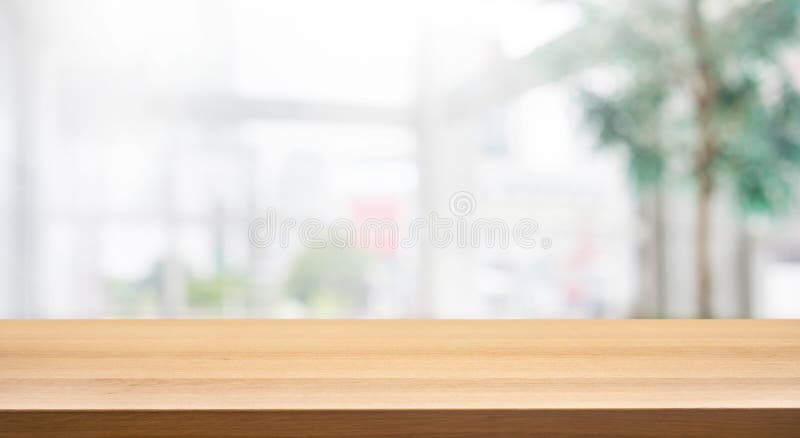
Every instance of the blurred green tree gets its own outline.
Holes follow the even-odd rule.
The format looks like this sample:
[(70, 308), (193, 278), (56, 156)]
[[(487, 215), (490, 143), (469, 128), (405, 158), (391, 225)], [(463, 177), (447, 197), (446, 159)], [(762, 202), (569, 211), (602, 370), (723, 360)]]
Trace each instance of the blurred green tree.
[(787, 209), (794, 199), (792, 182), (800, 168), (800, 98), (796, 86), (799, 72), (787, 68), (789, 56), (798, 51), (798, 19), (800, 0), (707, 1), (699, 0), (631, 0), (622, 2), (577, 1), (587, 19), (577, 47), (566, 56), (591, 56), (593, 66), (585, 72), (589, 79), (582, 87), (582, 102), (587, 119), (595, 129), (600, 147), (622, 148), (626, 151), (631, 178), (640, 193), (663, 182), (668, 177), (690, 180), (696, 188), (696, 238), (695, 246), (699, 317), (712, 317), (712, 276), (710, 246), (711, 201), (721, 188), (730, 188), (744, 213), (774, 213)]
[(365, 253), (355, 248), (338, 248), (329, 244), (323, 249), (307, 249), (296, 258), (290, 270), (287, 281), (287, 292), (290, 297), (306, 305), (308, 309), (315, 317), (353, 317), (352, 309), (362, 308), (366, 290), (365, 277), (369, 259)]
[(241, 300), (247, 295), (248, 287), (247, 275), (228, 271), (222, 271), (207, 276), (201, 277), (189, 274), (187, 283), (188, 303), (189, 307), (194, 311), (217, 312), (221, 311), (225, 304), (225, 300), (234, 297)]

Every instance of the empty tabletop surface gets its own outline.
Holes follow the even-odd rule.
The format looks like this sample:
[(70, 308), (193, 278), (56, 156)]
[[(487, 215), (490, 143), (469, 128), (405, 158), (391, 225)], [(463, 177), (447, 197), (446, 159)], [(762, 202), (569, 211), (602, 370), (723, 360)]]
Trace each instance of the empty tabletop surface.
[(322, 410), (551, 409), (800, 409), (800, 321), (732, 320), (244, 320), (0, 320), (0, 410)]

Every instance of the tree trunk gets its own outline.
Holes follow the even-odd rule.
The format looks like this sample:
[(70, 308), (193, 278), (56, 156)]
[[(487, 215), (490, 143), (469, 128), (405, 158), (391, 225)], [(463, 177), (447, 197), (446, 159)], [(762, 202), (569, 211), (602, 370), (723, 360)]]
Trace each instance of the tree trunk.
[(696, 66), (695, 99), (699, 146), (696, 158), (695, 174), (698, 184), (696, 232), (696, 262), (698, 305), (698, 317), (703, 318), (712, 318), (712, 295), (713, 285), (710, 246), (711, 232), (711, 205), (714, 189), (712, 166), (718, 147), (713, 127), (713, 115), (716, 102), (716, 84), (707, 43), (706, 31), (701, 8), (701, 0), (688, 0), (689, 37), (695, 54)]
[(747, 319), (752, 317), (752, 277), (752, 260), (751, 256), (752, 246), (752, 239), (746, 222), (742, 219), (739, 224), (738, 234), (737, 275), (737, 280), (739, 284), (739, 317)]
[(644, 227), (648, 230), (646, 237), (638, 242), (639, 278), (639, 295), (633, 315), (636, 318), (663, 318), (667, 316), (665, 293), (665, 249), (664, 198), (662, 186), (658, 186), (652, 192), (639, 197), (639, 219)]
[(696, 233), (696, 259), (698, 314), (699, 318), (709, 318), (713, 317), (712, 308), (712, 292), (713, 288), (711, 255), (710, 251), (711, 229), (711, 205), (713, 190), (713, 185), (709, 174), (701, 178), (697, 202)]

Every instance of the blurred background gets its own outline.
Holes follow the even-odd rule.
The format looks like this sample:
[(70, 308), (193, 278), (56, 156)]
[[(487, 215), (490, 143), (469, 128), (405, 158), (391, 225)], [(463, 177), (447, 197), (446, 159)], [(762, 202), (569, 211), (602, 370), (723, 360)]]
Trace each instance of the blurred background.
[[(0, 318), (198, 317), (442, 317), (495, 318), (800, 317), (800, 211), (797, 207), (800, 113), (794, 91), (800, 78), (797, 1), (691, 1), (579, 2), (526, 0), (456, 1), (341, 0), (329, 1), (171, 0), (0, 0)], [(435, 248), (425, 242), (410, 248), (308, 249), (296, 242), (286, 247), (255, 248), (248, 240), (248, 225), (272, 206), (282, 218), (388, 218), (404, 224), (431, 211), (447, 212), (450, 195), (463, 189), (474, 194), (480, 217), (533, 218), (541, 225), (536, 236), (552, 239), (551, 249)]]

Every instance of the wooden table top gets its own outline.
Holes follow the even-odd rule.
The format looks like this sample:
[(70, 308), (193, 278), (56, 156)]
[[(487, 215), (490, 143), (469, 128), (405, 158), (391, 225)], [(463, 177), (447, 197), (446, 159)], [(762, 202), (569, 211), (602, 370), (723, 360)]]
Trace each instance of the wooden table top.
[(538, 320), (455, 320), (49, 320), (0, 320), (0, 413), (0, 425), (15, 426), (24, 415), (72, 411), (91, 412), (284, 412), (377, 411), (414, 412), (616, 412), (688, 410), (714, 412), (768, 412), (780, 414), (778, 422), (796, 433), (800, 424), (800, 321), (734, 320)]

